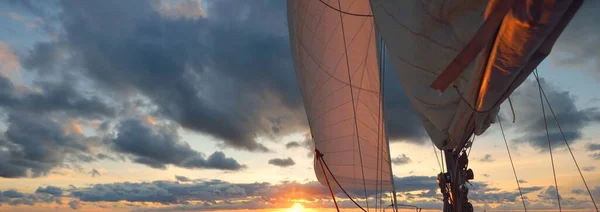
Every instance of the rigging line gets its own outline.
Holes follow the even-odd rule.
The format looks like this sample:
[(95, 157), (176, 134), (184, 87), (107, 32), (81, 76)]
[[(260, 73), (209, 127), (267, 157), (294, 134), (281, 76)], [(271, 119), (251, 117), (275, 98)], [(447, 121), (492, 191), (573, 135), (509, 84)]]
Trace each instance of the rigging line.
[[(363, 181), (363, 185), (365, 197), (365, 202), (367, 207), (367, 211), (369, 209), (368, 202), (368, 197), (366, 188), (366, 184), (364, 171), (364, 167), (360, 142), (360, 138), (359, 133), (357, 121), (356, 106), (354, 103), (354, 99), (353, 90), (351, 86), (350, 88), (350, 93), (353, 104), (353, 111), (355, 122), (355, 128), (357, 136), (357, 141), (359, 153), (359, 157), (361, 164), (361, 169)], [(349, 56), (347, 48), (345, 32), (343, 21), (342, 11), (340, 10), (339, 12), (341, 31), (342, 29), (342, 36), (344, 44), (344, 52), (345, 50), (347, 68), (349, 84), (352, 85), (352, 83), (350, 71), (349, 59), (348, 58)], [(341, 1), (338, 0), (338, 4), (339, 8), (341, 8)]]
[(497, 115), (498, 121), (502, 134), (504, 141), (508, 154), (509, 158), (512, 168), (515, 179), (517, 184), (522, 201), (525, 212), (527, 212), (526, 203), (525, 203), (522, 191), (520, 185), (517, 175), (516, 171), (508, 145), (503, 128), (499, 115)]
[[(562, 210), (557, 182), (555, 167), (553, 158), (551, 142), (546, 118), (545, 109), (542, 92), (542, 88), (538, 77), (536, 77), (536, 80), (538, 84), (539, 95), (542, 108), (543, 118), (546, 132), (549, 150), (553, 172), (554, 181), (556, 192), (558, 202), (559, 210), (559, 211), (563, 211)], [(536, 68), (533, 75), (537, 76), (537, 69)]]
[[(508, 97), (507, 97), (512, 113), (513, 120), (512, 123), (515, 123), (516, 117), (514, 109), (510, 96)], [(498, 121), (500, 118), (501, 117), (498, 117)]]
[(435, 156), (440, 169), (440, 172), (443, 172), (442, 165), (440, 161), (438, 154), (437, 156), (437, 151), (435, 146), (433, 142), (431, 142), (434, 153)]
[[(560, 132), (570, 153), (579, 173), (585, 186), (594, 206), (597, 212), (599, 211), (592, 194), (587, 184), (578, 164), (576, 160), (568, 142), (563, 132), (559, 122), (557, 118), (543, 89), (540, 84), (540, 88), (544, 98), (548, 106)], [(534, 72), (535, 79), (539, 81), (539, 76)]]
[[(384, 76), (384, 70), (385, 68), (384, 63), (385, 61), (383, 55), (383, 45), (382, 37), (378, 35), (380, 43), (380, 51), (379, 55), (380, 59), (379, 62), (380, 84), (380, 88), (378, 118), (378, 145), (377, 150), (378, 150), (377, 157), (377, 164), (378, 170), (380, 167), (383, 172), (383, 162), (382, 164), (383, 152), (381, 147), (380, 149), (380, 141), (382, 142), (383, 140), (382, 132), (379, 132), (380, 128), (384, 127), (381, 120), (384, 101), (383, 102)], [(383, 209), (383, 204), (381, 200), (383, 194), (379, 195), (379, 192), (383, 192), (382, 183), (383, 173), (377, 172), (376, 180), (376, 189), (375, 196), (376, 206), (375, 210), (377, 211), (379, 205)], [(382, 156), (380, 160), (379, 153), (381, 150)], [(377, 183), (380, 183), (379, 186)], [(379, 140), (380, 136), (381, 140)], [(388, 152), (389, 154), (389, 149)]]
[[(323, 167), (323, 163), (322, 156), (318, 156), (317, 159), (320, 163), (321, 164), (321, 168), (325, 177), (329, 190), (335, 205), (338, 212), (340, 212), (337, 202), (335, 198), (335, 196), (331, 187), (326, 173), (324, 168)], [(317, 149), (316, 154), (320, 154)]]
[(475, 134), (471, 135), (473, 136), (471, 142), (468, 153), (467, 152), (467, 157), (469, 156), (471, 151), (473, 148), (474, 143), (476, 136)]
[(334, 181), (346, 196), (358, 207), (364, 212), (366, 212), (366, 210), (355, 201), (346, 191), (341, 185), (331, 171), (328, 166), (326, 162), (323, 157), (323, 154), (321, 153), (316, 149), (315, 148), (315, 153), (320, 159), (321, 164), (324, 165), (327, 170), (331, 176)]
[[(341, 10), (341, 3), (340, 5), (340, 9), (334, 7), (330, 5), (322, 0), (318, 0), (322, 3), (331, 9), (332, 9), (339, 12), (344, 14), (347, 15), (362, 17), (373, 17), (373, 15), (371, 14), (362, 14), (347, 12)], [(339, 4), (341, 0), (338, 0), (338, 2)]]

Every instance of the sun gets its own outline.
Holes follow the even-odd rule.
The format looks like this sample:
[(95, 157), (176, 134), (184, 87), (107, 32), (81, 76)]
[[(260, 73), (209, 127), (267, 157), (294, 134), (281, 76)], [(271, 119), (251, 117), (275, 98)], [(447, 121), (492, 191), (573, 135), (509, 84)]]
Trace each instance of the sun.
[(287, 212), (303, 212), (304, 210), (304, 206), (303, 208), (302, 204), (298, 203), (295, 203), (292, 207), (287, 210)]

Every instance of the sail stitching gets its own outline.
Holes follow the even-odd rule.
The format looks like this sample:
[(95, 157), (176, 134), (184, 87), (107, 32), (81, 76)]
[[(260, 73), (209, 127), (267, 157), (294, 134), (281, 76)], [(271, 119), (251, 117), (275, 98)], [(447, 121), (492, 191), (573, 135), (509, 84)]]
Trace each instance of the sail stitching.
[[(343, 21), (343, 17), (341, 11), (339, 13), (341, 29), (342, 29), (342, 36), (344, 44), (344, 49), (346, 57), (347, 70), (348, 74), (348, 80), (351, 85), (352, 81), (350, 75), (350, 68), (348, 56), (349, 55), (347, 49), (346, 39)], [(357, 117), (356, 116), (356, 110), (354, 102), (354, 97), (352, 87), (350, 90), (350, 94), (352, 98), (353, 106), (353, 110), (355, 121), (355, 128), (357, 136), (357, 141), (359, 154), (359, 158), (361, 163), (361, 167), (363, 167), (362, 153), (361, 148), (358, 128), (356, 122)], [(365, 200), (367, 207), (367, 211), (368, 209), (368, 198), (366, 188), (365, 176), (364, 172), (364, 168), (361, 168), (362, 175), (363, 181), (363, 185), (365, 196)], [(340, 0), (338, 0), (338, 4), (341, 9), (341, 4)]]
[(376, 5), (381, 8), (384, 13), (385, 13), (393, 19), (395, 23), (405, 29), (412, 34), (416, 36), (421, 37), (424, 39), (429, 41), (443, 48), (451, 50), (457, 52), (459, 52), (459, 50), (450, 46), (443, 44), (436, 40), (424, 34), (414, 31), (404, 24), (403, 24), (398, 20), (384, 7), (380, 5)]
[(341, 10), (341, 6), (339, 9), (332, 6), (326, 3), (322, 0), (318, 0), (322, 3), (331, 9), (332, 9), (339, 12), (344, 14), (347, 15), (363, 17), (371, 17), (374, 15), (370, 14), (362, 14), (354, 13), (343, 11)]

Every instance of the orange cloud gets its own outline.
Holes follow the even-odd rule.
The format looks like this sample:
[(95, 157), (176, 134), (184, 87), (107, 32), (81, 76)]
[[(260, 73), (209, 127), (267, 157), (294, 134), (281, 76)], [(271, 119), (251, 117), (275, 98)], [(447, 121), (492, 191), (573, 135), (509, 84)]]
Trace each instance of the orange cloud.
[(8, 77), (11, 72), (19, 72), (20, 70), (20, 64), (19, 59), (9, 48), (5, 43), (1, 42), (0, 43), (0, 75), (5, 76), (3, 77)]
[(82, 135), (83, 133), (83, 131), (80, 124), (79, 123), (77, 119), (74, 119), (70, 120), (65, 128), (65, 134), (69, 135), (72, 134)]
[(146, 115), (145, 117), (144, 115), (143, 121), (148, 124), (152, 125), (156, 125), (156, 122), (152, 116), (148, 115)]

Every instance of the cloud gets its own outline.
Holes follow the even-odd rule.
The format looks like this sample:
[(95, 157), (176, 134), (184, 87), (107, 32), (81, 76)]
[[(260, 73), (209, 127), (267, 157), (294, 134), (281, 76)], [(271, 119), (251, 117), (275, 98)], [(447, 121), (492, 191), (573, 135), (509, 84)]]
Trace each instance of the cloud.
[(301, 147), (301, 144), (295, 141), (291, 141), (291, 142), (286, 143), (286, 145), (285, 145), (287, 149), (298, 148), (296, 147)]
[[(197, 1), (186, 0), (179, 2), (116, 1), (99, 3), (66, 1), (58, 3), (60, 14), (55, 25), (62, 27), (54, 41), (39, 42), (23, 61), (29, 70), (43, 70), (48, 74), (66, 72), (82, 77), (95, 90), (119, 100), (140, 96), (147, 98), (157, 117), (176, 121), (184, 128), (212, 136), (225, 146), (252, 151), (267, 152), (268, 148), (256, 139), (262, 137), (274, 140), (290, 133), (306, 130), (307, 125), (302, 101), (295, 76), (287, 32), (285, 2), (277, 1), (262, 3), (250, 1), (242, 3), (230, 0), (206, 3), (205, 8)], [(386, 88), (388, 96), (385, 101), (390, 140), (421, 143), (427, 139), (419, 120), (400, 87), (393, 69), (387, 69)], [(57, 57), (62, 51), (70, 57)], [(209, 16), (203, 11), (211, 11)]]
[(116, 114), (115, 109), (96, 96), (86, 96), (82, 94), (67, 80), (59, 82), (50, 82), (40, 81), (36, 83), (41, 92), (30, 92), (20, 95), (11, 81), (7, 78), (0, 75), (0, 86), (3, 90), (0, 94), (0, 106), (11, 111), (17, 111), (25, 113), (45, 114), (52, 113), (64, 113), (72, 116), (90, 119), (102, 118), (107, 117), (111, 117)]
[[(45, 192), (37, 192), (32, 194), (24, 193), (12, 189), (4, 191), (5, 192), (0, 191), (0, 204), (7, 203), (12, 206), (25, 205), (32, 206), (38, 203), (47, 203), (58, 202), (61, 200), (57, 198), (57, 194), (56, 190), (60, 190), (60, 188), (52, 186), (47, 186), (50, 187), (49, 193)], [(38, 188), (43, 190), (43, 188)]]
[(94, 145), (95, 141), (80, 135), (67, 135), (65, 131), (58, 122), (46, 116), (41, 116), (28, 113), (10, 113), (8, 116), (8, 128), (4, 134), (4, 137), (0, 136), (0, 169), (0, 176), (12, 178), (29, 176), (30, 177), (37, 177), (47, 174), (52, 168), (63, 165), (71, 161), (82, 161), (87, 162), (91, 157), (89, 147)]
[(12, 72), (16, 72), (20, 71), (20, 66), (19, 59), (4, 42), (0, 42), (0, 76), (4, 76), (7, 77)]
[[(185, 1), (157, 10), (156, 5), (145, 1), (117, 1), (100, 4), (92, 2), (61, 2), (60, 25), (64, 27), (57, 40), (46, 45), (51, 48), (66, 49), (70, 55), (77, 55), (61, 61), (71, 65), (68, 71), (77, 72), (84, 76), (102, 91), (124, 96), (141, 95), (151, 100), (152, 105), (156, 106), (158, 115), (176, 121), (185, 128), (211, 135), (227, 146), (252, 151), (268, 151), (264, 145), (256, 141), (257, 137), (275, 137), (296, 131), (298, 127), (305, 127), (306, 119), (302, 111), (302, 104), (293, 69), (287, 34), (285, 18), (285, 2), (256, 3), (250, 2), (219, 1), (210, 3), (211, 17), (195, 19), (173, 19), (164, 17), (164, 12), (187, 16), (199, 13), (198, 1)], [(36, 48), (31, 54), (42, 57), (29, 57), (27, 61), (31, 69), (52, 70), (49, 64), (41, 61), (50, 61), (36, 51), (55, 52)], [(231, 14), (240, 14), (244, 17), (232, 17)], [(112, 13), (111, 17), (105, 17), (105, 13)], [(255, 49), (262, 49), (258, 54)]]
[(520, 179), (519, 178), (518, 182), (523, 184), (524, 183), (528, 183), (528, 181)]
[(586, 145), (587, 152), (588, 151), (593, 151), (600, 150), (600, 144), (596, 143), (590, 143)]
[(89, 173), (91, 176), (92, 177), (100, 176), (101, 175), (99, 171), (95, 169), (91, 169), (93, 170), (89, 172), (91, 173)]
[(408, 164), (412, 162), (410, 158), (404, 154), (400, 155), (392, 159), (392, 163), (396, 165), (403, 165)]
[(270, 159), (268, 162), (269, 164), (281, 167), (287, 167), (295, 165), (295, 163), (293, 159), (289, 157), (287, 158), (278, 158)]
[(54, 196), (59, 197), (63, 195), (63, 189), (58, 187), (52, 186), (47, 186), (46, 188), (40, 187), (38, 187), (37, 191), (36, 189), (36, 193), (44, 193), (49, 194)]
[(487, 154), (482, 158), (478, 160), (481, 162), (493, 162), (496, 160), (492, 158), (491, 154)]
[(591, 155), (592, 158), (596, 160), (600, 160), (600, 152), (596, 153), (595, 153)]
[(81, 209), (82, 205), (81, 201), (77, 200), (73, 200), (68, 203), (68, 204), (72, 209), (76, 210)]
[(581, 170), (588, 172), (592, 172), (596, 170), (596, 167), (592, 166), (586, 166), (581, 168), (583, 169)]
[[(114, 202), (122, 201), (137, 202), (154, 202), (166, 204), (171, 204), (184, 203), (188, 201), (200, 201), (209, 203), (212, 206), (220, 204), (227, 204), (222, 201), (244, 200), (265, 201), (273, 200), (286, 201), (290, 199), (299, 198), (313, 199), (328, 198), (328, 192), (327, 188), (315, 182), (302, 184), (294, 182), (285, 182), (281, 184), (259, 183), (252, 183), (248, 184), (238, 183), (231, 183), (219, 180), (207, 180), (205, 181), (194, 181), (190, 183), (182, 184), (178, 182), (166, 181), (160, 181), (137, 183), (131, 183), (127, 182), (123, 183), (97, 184), (87, 188), (83, 188), (75, 189), (71, 194), (82, 201), (89, 202), (97, 202), (101, 201)], [(290, 192), (293, 188), (296, 192)]]
[(114, 150), (131, 156), (134, 162), (147, 165), (153, 168), (164, 169), (170, 164), (186, 168), (218, 169), (225, 170), (240, 170), (246, 167), (242, 165), (232, 158), (226, 157), (224, 153), (217, 151), (205, 158), (203, 154), (192, 149), (188, 143), (180, 140), (176, 126), (168, 125), (151, 125), (135, 118), (119, 122), (117, 135), (111, 141)]
[(404, 142), (416, 144), (427, 144), (430, 140), (426, 133), (421, 121), (410, 102), (399, 82), (398, 77), (390, 58), (390, 54), (386, 54), (384, 89), (385, 97), (384, 105), (388, 137), (391, 142)]
[(159, 3), (158, 10), (160, 14), (166, 16), (170, 18), (184, 18), (195, 19), (203, 17), (206, 15), (204, 10), (202, 8), (202, 0), (186, 0), (179, 2), (172, 2), (164, 0), (160, 0)]
[[(527, 80), (513, 93), (512, 100), (516, 115), (516, 123), (511, 125), (520, 136), (512, 141), (523, 144), (527, 144), (540, 151), (548, 151), (548, 142), (546, 136), (546, 130), (541, 111), (541, 107), (538, 86), (535, 80)], [(554, 85), (548, 83), (541, 77), (540, 82), (548, 99), (550, 102), (567, 140), (569, 143), (573, 143), (582, 137), (582, 129), (591, 124), (600, 122), (600, 108), (595, 107), (579, 108), (574, 104), (574, 98), (569, 92), (560, 90)], [(545, 103), (546, 119), (548, 124), (548, 128), (553, 148), (565, 147), (565, 143), (547, 105)], [(533, 104), (538, 107), (532, 107)]]
[(485, 177), (490, 177), (490, 175), (488, 174), (481, 174)]
[(188, 182), (193, 180), (189, 178), (184, 176), (175, 175), (176, 180), (180, 182)]
[(597, 48), (597, 43), (600, 42), (600, 28), (594, 20), (600, 20), (600, 14), (596, 12), (600, 7), (600, 2), (596, 1), (585, 1), (557, 41), (550, 61), (555, 65), (559, 67), (568, 67), (586, 70), (587, 71), (600, 79), (600, 75), (598, 71), (600, 68), (600, 49)]

